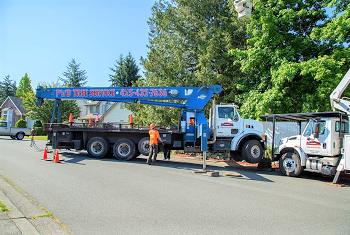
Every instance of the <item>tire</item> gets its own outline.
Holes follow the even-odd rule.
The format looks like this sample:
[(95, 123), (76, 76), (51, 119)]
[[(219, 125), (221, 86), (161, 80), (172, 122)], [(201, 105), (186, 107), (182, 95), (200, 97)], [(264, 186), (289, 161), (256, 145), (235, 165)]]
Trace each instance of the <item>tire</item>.
[(145, 137), (141, 139), (138, 144), (138, 149), (141, 154), (145, 156), (148, 156), (150, 151), (150, 141), (149, 137)]
[(259, 141), (257, 140), (249, 140), (243, 144), (242, 152), (242, 156), (245, 161), (249, 163), (257, 163), (261, 161), (263, 157), (264, 153), (263, 149)]
[(24, 137), (24, 133), (22, 132), (20, 132), (16, 134), (16, 138), (19, 140), (22, 140)]
[(90, 155), (95, 158), (102, 158), (106, 156), (110, 151), (110, 145), (109, 141), (104, 138), (100, 137), (94, 137), (90, 139), (87, 144), (87, 150)]
[(128, 139), (121, 139), (117, 141), (116, 141), (113, 148), (113, 152), (115, 157), (119, 160), (126, 160), (126, 161), (130, 160), (135, 156), (136, 150), (136, 146), (134, 142)]
[(16, 136), (11, 135), (10, 138), (12, 139), (16, 139)]
[(303, 169), (301, 166), (301, 162), (299, 157), (297, 154), (289, 152), (288, 152), (284, 154), (283, 154), (279, 161), (279, 168), (282, 174), (289, 176), (295, 177), (300, 175), (302, 173)]

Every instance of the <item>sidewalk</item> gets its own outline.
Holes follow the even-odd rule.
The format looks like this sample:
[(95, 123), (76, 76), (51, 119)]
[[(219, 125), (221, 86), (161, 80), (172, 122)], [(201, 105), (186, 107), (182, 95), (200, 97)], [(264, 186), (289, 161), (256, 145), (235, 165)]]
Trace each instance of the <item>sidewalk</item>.
[(3, 235), (47, 235), (63, 235), (72, 234), (69, 230), (65, 229), (59, 222), (49, 216), (48, 212), (32, 201), (26, 195), (15, 188), (12, 184), (8, 182), (0, 175), (0, 200), (6, 207), (9, 211), (0, 211), (0, 234)]

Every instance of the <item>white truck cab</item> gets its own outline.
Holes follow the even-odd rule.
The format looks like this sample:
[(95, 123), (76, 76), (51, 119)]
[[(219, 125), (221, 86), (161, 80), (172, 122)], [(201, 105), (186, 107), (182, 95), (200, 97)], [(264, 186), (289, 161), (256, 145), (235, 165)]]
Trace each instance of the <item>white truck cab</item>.
[(341, 158), (342, 142), (346, 133), (348, 133), (349, 125), (345, 115), (339, 112), (329, 112), (325, 114), (328, 117), (316, 117), (323, 115), (321, 114), (314, 113), (315, 118), (311, 118), (300, 135), (287, 137), (282, 139), (276, 151), (276, 160), (279, 160), (280, 168), (281, 172), (290, 176), (298, 176), (303, 170), (320, 173), (324, 175), (335, 175)]
[(225, 146), (225, 150), (230, 151), (231, 157), (235, 160), (239, 161), (244, 160), (251, 163), (258, 163), (263, 157), (266, 146), (265, 141), (265, 135), (263, 132), (263, 127), (261, 122), (255, 120), (243, 119), (237, 111), (238, 105), (230, 104), (213, 105), (213, 111), (210, 117), (209, 123), (211, 131), (211, 135), (216, 140), (213, 146), (214, 150), (220, 151), (221, 146)]

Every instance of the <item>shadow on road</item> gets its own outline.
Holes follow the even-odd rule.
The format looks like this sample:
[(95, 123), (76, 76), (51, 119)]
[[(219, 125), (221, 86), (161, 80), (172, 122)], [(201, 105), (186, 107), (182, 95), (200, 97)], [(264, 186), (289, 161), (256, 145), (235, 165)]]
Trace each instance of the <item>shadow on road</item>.
[[(211, 171), (220, 171), (221, 177), (229, 178), (233, 178), (243, 180), (248, 180), (268, 182), (272, 183), (275, 182), (263, 176), (265, 175), (276, 174), (279, 174), (275, 172), (260, 171), (255, 167), (247, 167), (238, 165), (234, 166), (223, 166), (224, 163), (218, 163), (222, 166), (215, 166), (215, 162), (211, 163), (207, 160), (207, 166), (206, 170)], [(146, 163), (147, 157), (142, 155), (130, 161), (122, 161), (118, 160), (111, 154), (105, 157), (100, 159), (96, 158), (92, 158), (87, 152), (83, 151), (78, 152), (72, 151), (62, 151), (60, 154), (60, 159), (66, 159), (61, 163), (66, 164), (70, 164), (85, 165), (84, 161), (88, 160), (91, 161), (98, 161), (117, 162), (121, 164), (134, 164), (147, 165)], [(189, 171), (193, 172), (198, 171), (202, 171), (203, 167), (201, 160), (188, 158), (184, 157), (174, 156), (173, 155), (171, 160), (164, 160), (160, 154), (157, 161), (157, 166), (152, 165), (148, 167), (156, 167), (171, 168)], [(242, 175), (242, 177), (224, 176), (223, 170), (225, 172), (234, 173), (232, 172), (238, 173)]]

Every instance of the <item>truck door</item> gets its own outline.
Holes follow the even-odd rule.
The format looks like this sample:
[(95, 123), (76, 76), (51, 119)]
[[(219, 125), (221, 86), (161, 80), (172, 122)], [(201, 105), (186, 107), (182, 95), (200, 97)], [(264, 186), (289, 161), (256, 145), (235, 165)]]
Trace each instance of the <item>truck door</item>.
[(331, 137), (329, 128), (327, 128), (326, 123), (328, 122), (324, 121), (318, 121), (316, 122), (320, 123), (319, 131), (319, 137), (315, 138), (314, 134), (315, 130), (315, 125), (316, 121), (312, 120), (311, 119), (305, 128), (303, 133), (301, 137), (301, 146), (304, 152), (309, 155), (318, 155), (327, 156), (328, 154), (329, 145), (328, 141)]
[(9, 129), (7, 127), (7, 122), (0, 122), (0, 135), (8, 135), (9, 133)]
[(239, 127), (239, 116), (234, 106), (228, 106), (230, 105), (222, 106), (217, 105), (216, 108), (217, 108), (216, 113), (216, 121), (217, 133), (217, 137), (233, 137), (238, 133)]

